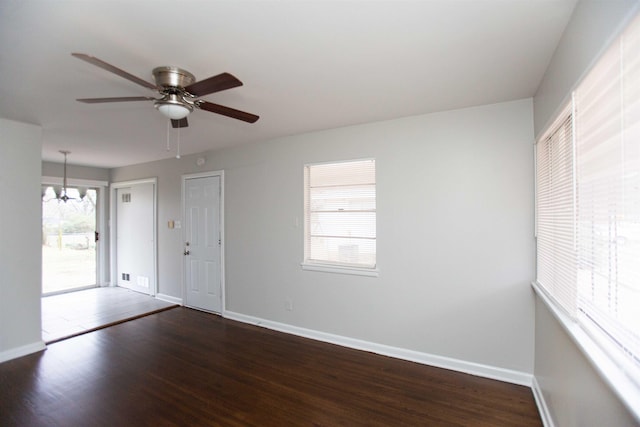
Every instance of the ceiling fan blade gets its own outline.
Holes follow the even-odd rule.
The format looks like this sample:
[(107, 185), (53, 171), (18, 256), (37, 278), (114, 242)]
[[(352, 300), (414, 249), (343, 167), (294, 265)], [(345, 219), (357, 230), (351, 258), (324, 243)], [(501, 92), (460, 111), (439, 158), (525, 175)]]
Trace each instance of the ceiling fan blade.
[(175, 128), (184, 128), (188, 127), (188, 122), (186, 116), (185, 118), (176, 120), (175, 119), (171, 119), (172, 127)]
[(100, 103), (119, 102), (142, 101), (152, 101), (156, 99), (152, 97), (110, 97), (108, 98), (92, 98), (76, 99), (77, 101), (85, 103)]
[(242, 82), (232, 75), (228, 73), (223, 73), (218, 75), (202, 80), (185, 87), (186, 91), (197, 97), (200, 97), (209, 94), (229, 89), (240, 86), (243, 84)]
[(86, 54), (80, 53), (72, 53), (71, 55), (75, 57), (113, 73), (137, 84), (153, 90), (159, 90), (159, 88), (155, 85), (137, 77), (123, 70), (105, 62), (95, 57)]
[(259, 118), (259, 116), (224, 106), (204, 101), (200, 101), (195, 105), (200, 109), (219, 114), (229, 117), (247, 122), (252, 123), (256, 122)]

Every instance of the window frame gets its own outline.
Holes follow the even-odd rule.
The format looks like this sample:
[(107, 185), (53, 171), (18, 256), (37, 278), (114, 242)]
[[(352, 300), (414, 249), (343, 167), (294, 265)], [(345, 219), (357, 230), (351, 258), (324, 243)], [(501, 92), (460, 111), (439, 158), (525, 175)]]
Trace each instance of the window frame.
[[(375, 158), (371, 157), (333, 161), (317, 162), (303, 164), (303, 193), (304, 197), (303, 212), (303, 260), (300, 265), (303, 270), (371, 277), (378, 277), (379, 273), (377, 255), (377, 246), (375, 252), (376, 262), (372, 267), (353, 264), (316, 260), (312, 260), (308, 258), (309, 250), (309, 218), (310, 214), (309, 209), (309, 169), (315, 166), (332, 165), (347, 163), (370, 161), (377, 163)], [(375, 238), (376, 246), (378, 241), (377, 224), (377, 168), (376, 170), (376, 180), (374, 184), (376, 207), (375, 211), (376, 215)]]
[[(532, 284), (536, 293), (591, 364), (636, 419), (640, 421), (640, 408), (637, 404), (640, 399), (640, 366), (631, 360), (623, 343), (618, 342), (596, 321), (588, 316), (580, 300), (579, 281), (575, 281), (575, 306), (568, 309), (554, 295), (555, 290), (539, 282), (539, 277)], [(580, 111), (576, 111), (576, 92), (582, 90), (582, 85), (611, 49), (620, 49), (621, 38), (634, 25), (639, 26), (640, 15), (636, 15), (622, 32), (606, 49), (584, 76), (574, 87), (571, 93), (570, 113), (572, 126), (573, 150), (572, 159), (574, 171), (573, 182), (573, 224), (576, 229), (572, 239), (576, 258), (575, 268), (579, 268), (580, 260), (578, 256), (581, 242), (577, 230), (579, 226), (579, 216), (576, 210), (580, 208), (578, 201), (580, 178), (577, 168), (581, 165), (581, 158), (577, 150), (579, 143), (576, 131), (576, 121), (582, 120)], [(554, 134), (567, 113), (568, 108), (562, 108), (556, 117), (536, 141), (536, 187), (535, 191), (536, 205), (536, 234), (537, 244), (536, 253), (538, 265), (541, 261), (538, 232), (539, 226), (538, 198), (541, 192), (538, 186), (538, 146), (550, 135)], [(621, 128), (621, 133), (627, 128)], [(636, 360), (640, 355), (636, 354)]]

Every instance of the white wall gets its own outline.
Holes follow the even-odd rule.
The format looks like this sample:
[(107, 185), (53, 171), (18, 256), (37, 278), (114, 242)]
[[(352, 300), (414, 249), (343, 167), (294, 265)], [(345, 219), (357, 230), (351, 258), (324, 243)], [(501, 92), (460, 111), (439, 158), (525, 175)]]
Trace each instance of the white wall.
[(10, 197), (10, 202), (4, 202), (0, 209), (0, 362), (43, 349), (44, 345), (41, 338), (41, 310), (40, 305), (41, 283), (41, 194), (40, 190), (41, 148), (41, 127), (0, 119), (0, 194)]
[[(634, 420), (613, 394), (609, 386), (604, 383), (600, 377), (541, 300), (536, 300), (535, 376), (550, 413), (551, 421), (558, 426), (614, 426), (636, 425)], [(588, 1), (582, 0), (578, 5), (544, 77), (543, 81), (534, 99), (535, 127), (537, 133), (542, 132), (558, 109), (569, 99), (571, 91), (600, 53), (619, 31), (629, 15), (638, 5), (638, 1)]]
[[(237, 313), (352, 338), (527, 373), (533, 372), (534, 299), (529, 284), (534, 274), (532, 116), (531, 99), (299, 135), (207, 153), (207, 170), (225, 170), (226, 309)], [(378, 248), (379, 278), (371, 278), (300, 270), (303, 253), (303, 167), (305, 163), (358, 158), (375, 156), (377, 169)], [(180, 174), (198, 171), (194, 156), (112, 170), (112, 182), (157, 176), (159, 195), (159, 292), (180, 297), (182, 250), (180, 231), (166, 229), (166, 220), (180, 218)], [(286, 298), (293, 300), (293, 312), (285, 309)]]

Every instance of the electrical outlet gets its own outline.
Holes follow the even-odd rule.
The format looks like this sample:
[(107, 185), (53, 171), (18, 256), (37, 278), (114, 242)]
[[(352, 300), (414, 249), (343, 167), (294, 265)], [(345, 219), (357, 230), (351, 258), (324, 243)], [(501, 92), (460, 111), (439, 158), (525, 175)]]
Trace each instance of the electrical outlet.
[(293, 311), (293, 303), (292, 299), (288, 298), (286, 298), (285, 301), (285, 309), (288, 311)]

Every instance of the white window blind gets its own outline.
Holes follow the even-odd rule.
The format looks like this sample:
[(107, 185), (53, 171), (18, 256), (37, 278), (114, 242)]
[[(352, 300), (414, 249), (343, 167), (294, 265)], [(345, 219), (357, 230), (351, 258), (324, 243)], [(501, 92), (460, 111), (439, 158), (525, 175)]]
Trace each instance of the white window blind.
[(571, 110), (568, 106), (547, 134), (536, 145), (536, 189), (537, 247), (538, 256), (537, 271), (537, 280), (549, 294), (573, 319), (576, 315), (575, 256), (575, 232), (573, 128)]
[(640, 39), (640, 21), (636, 20), (603, 56), (575, 91), (576, 125), (576, 141), (577, 237), (578, 273), (577, 277), (578, 307), (581, 322), (591, 323), (603, 331), (636, 360), (640, 360)]
[(567, 108), (536, 145), (537, 281), (547, 294), (588, 332), (597, 338), (621, 366), (630, 363), (636, 381), (640, 381), (640, 15), (610, 47), (574, 91), (571, 109)]
[(310, 165), (305, 166), (305, 263), (310, 263), (371, 268), (376, 267), (376, 194), (375, 159)]

